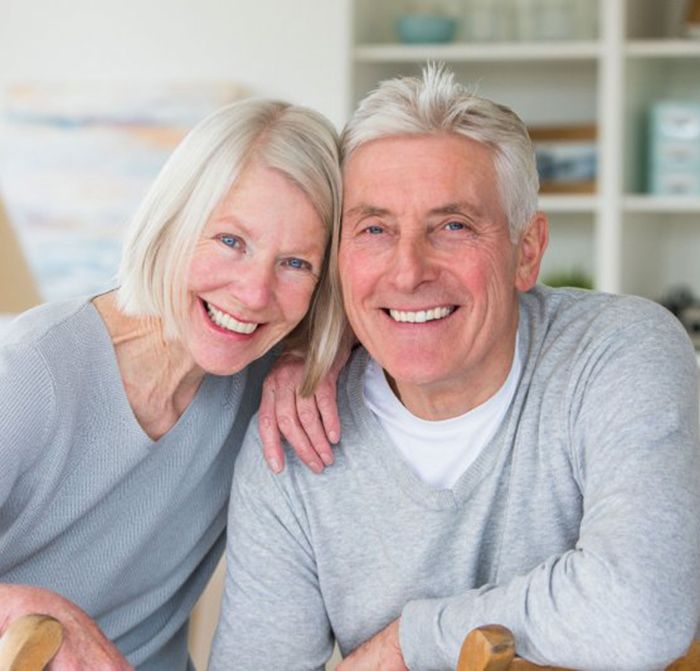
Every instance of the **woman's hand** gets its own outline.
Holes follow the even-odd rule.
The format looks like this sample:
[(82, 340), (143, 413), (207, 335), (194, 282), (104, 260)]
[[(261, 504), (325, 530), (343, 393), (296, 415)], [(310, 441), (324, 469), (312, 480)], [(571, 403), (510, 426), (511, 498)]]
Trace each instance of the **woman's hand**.
[(63, 628), (63, 641), (58, 652), (47, 668), (51, 671), (83, 671), (87, 669), (98, 669), (102, 671), (135, 671), (112, 642), (106, 638), (98, 626), (84, 611), (68, 600), (49, 590), (23, 585), (2, 584), (0, 588), (0, 636), (14, 620), (24, 615), (33, 613), (50, 615), (58, 620)]
[(264, 383), (258, 421), (265, 459), (273, 472), (278, 473), (284, 468), (284, 451), (281, 445), (281, 435), (287, 440), (304, 463), (314, 472), (319, 473), (334, 461), (331, 445), (340, 440), (340, 423), (337, 410), (336, 387), (338, 376), (348, 359), (351, 351), (349, 347), (339, 354), (330, 372), (319, 384), (313, 396), (304, 399), (299, 392), (303, 379), (304, 361), (299, 355), (292, 353), (283, 354), (273, 366)]

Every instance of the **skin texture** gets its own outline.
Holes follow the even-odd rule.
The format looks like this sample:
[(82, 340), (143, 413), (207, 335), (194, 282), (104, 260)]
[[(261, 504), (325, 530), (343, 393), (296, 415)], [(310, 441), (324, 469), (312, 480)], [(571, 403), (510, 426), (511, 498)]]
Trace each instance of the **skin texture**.
[[(143, 431), (155, 441), (170, 430), (191, 401), (206, 372), (221, 375), (234, 374), (265, 353), (297, 325), (307, 312), (321, 266), (327, 237), (325, 225), (305, 194), (280, 172), (254, 164), (245, 171), (215, 209), (198, 242), (188, 274), (189, 318), (182, 342), (165, 341), (158, 320), (131, 317), (119, 312), (113, 292), (96, 298), (94, 304), (102, 316), (113, 341), (127, 397)], [(51, 671), (76, 671), (80, 669), (99, 669), (103, 671), (125, 671), (132, 668), (86, 613), (56, 593), (35, 587), (0, 585), (0, 635), (15, 618), (28, 613), (47, 613), (59, 619), (66, 631), (63, 645), (49, 667)], [(240, 321), (260, 324), (252, 334), (235, 333), (214, 324), (203, 306), (203, 300)]]
[[(196, 248), (188, 277), (190, 296), (190, 320), (184, 336), (184, 344), (197, 366), (211, 373), (226, 374), (237, 372), (269, 350), (295, 327), (306, 313), (321, 268), (326, 240), (325, 226), (307, 196), (287, 178), (277, 171), (254, 164), (244, 172), (213, 213)], [(203, 307), (203, 301), (241, 321), (259, 323), (257, 329), (250, 335), (225, 331), (213, 324)]]
[(281, 436), (285, 437), (305, 464), (314, 472), (319, 473), (334, 461), (331, 445), (339, 441), (340, 427), (336, 401), (336, 385), (338, 376), (349, 356), (349, 348), (336, 361), (328, 376), (321, 381), (313, 395), (307, 398), (300, 396), (298, 391), (301, 386), (304, 372), (304, 358), (293, 353), (288, 353), (278, 359), (265, 380), (258, 417), (259, 427), (265, 460), (273, 472), (278, 473), (284, 468), (284, 451), (281, 445)]
[[(525, 291), (533, 285), (541, 254), (533, 254), (525, 241), (515, 246), (510, 239), (507, 220), (500, 202), (491, 149), (468, 138), (446, 135), (390, 138), (367, 143), (352, 154), (345, 172), (345, 201), (339, 261), (346, 312), (356, 336), (393, 379), (395, 389), (403, 403), (413, 414), (426, 419), (442, 419), (459, 415), (487, 400), (503, 383), (511, 366), (518, 319), (518, 291)], [(439, 307), (452, 309), (450, 316), (423, 323), (399, 323), (388, 314), (388, 310), (417, 311)]]

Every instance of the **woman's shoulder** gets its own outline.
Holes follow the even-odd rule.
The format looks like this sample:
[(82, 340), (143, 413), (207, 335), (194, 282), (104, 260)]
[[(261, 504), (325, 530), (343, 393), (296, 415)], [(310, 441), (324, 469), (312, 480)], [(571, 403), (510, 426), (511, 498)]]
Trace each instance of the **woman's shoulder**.
[(23, 345), (28, 346), (37, 345), (50, 334), (55, 334), (57, 329), (75, 335), (83, 331), (78, 324), (69, 324), (73, 321), (79, 321), (90, 318), (91, 306), (90, 297), (81, 297), (62, 301), (45, 303), (32, 308), (18, 315), (4, 330), (0, 342), (0, 348), (15, 345)]

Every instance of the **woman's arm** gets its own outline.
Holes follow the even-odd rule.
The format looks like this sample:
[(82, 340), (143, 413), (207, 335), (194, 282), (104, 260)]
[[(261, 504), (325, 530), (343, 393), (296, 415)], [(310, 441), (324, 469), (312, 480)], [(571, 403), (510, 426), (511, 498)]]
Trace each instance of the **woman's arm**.
[(128, 671), (133, 669), (113, 644), (107, 639), (93, 620), (73, 603), (56, 593), (36, 586), (3, 583), (3, 568), (11, 552), (8, 529), (12, 528), (13, 520), (9, 515), (8, 500), (12, 498), (23, 474), (30, 472), (37, 460), (42, 458), (45, 446), (52, 433), (56, 414), (53, 387), (54, 381), (42, 357), (32, 348), (20, 345), (6, 345), (0, 349), (0, 468), (0, 635), (19, 617), (29, 614), (42, 614), (51, 615), (61, 622), (64, 629), (64, 641), (51, 666), (52, 671), (75, 671), (79, 669), (104, 669), (108, 671)]
[(107, 639), (98, 626), (88, 615), (74, 604), (56, 593), (49, 590), (26, 585), (0, 584), (0, 637), (11, 623), (21, 616), (34, 613), (50, 615), (58, 620), (63, 628), (63, 642), (51, 665), (52, 671), (77, 671), (83, 669), (98, 669), (106, 671), (133, 671), (133, 667), (127, 661), (113, 643)]

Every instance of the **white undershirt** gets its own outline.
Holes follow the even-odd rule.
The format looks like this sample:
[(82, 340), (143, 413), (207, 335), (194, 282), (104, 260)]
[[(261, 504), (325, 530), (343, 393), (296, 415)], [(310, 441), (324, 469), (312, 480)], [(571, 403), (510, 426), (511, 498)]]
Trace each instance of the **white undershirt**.
[(521, 370), (521, 364), (516, 338), (515, 355), (511, 369), (504, 383), (496, 393), (482, 404), (462, 415), (444, 420), (432, 421), (416, 417), (398, 399), (391, 388), (382, 369), (374, 359), (370, 358), (364, 376), (363, 392), (366, 405), (377, 417), (393, 443), (407, 463), (420, 478), (433, 487), (443, 489), (451, 488), (479, 455), (496, 432), (507, 411), (516, 389)]

